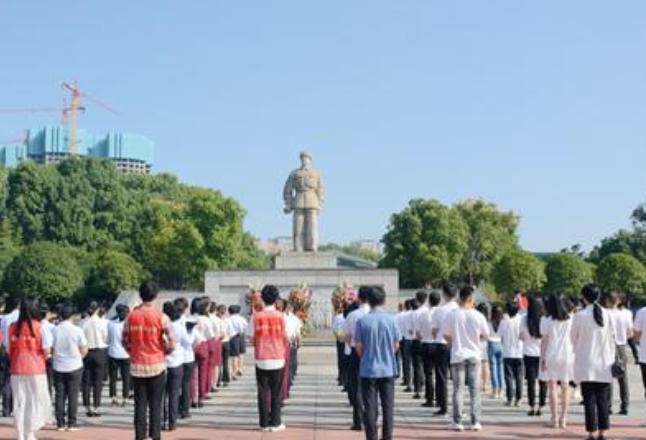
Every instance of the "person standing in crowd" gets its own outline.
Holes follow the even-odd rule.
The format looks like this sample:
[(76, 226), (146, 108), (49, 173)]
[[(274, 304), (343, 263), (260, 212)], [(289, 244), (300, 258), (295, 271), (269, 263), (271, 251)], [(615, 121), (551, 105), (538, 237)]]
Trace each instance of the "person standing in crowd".
[(101, 417), (100, 413), (102, 394), (106, 369), (108, 361), (108, 322), (100, 315), (100, 305), (96, 302), (92, 302), (87, 310), (87, 318), (82, 326), (88, 345), (88, 353), (84, 360), (83, 386), (83, 403), (86, 408), (88, 417)]
[(2, 367), (3, 376), (0, 379), (2, 382), (2, 417), (10, 417), (13, 413), (13, 403), (11, 381), (11, 374), (10, 357), (8, 351), (10, 340), (11, 340), (9, 332), (11, 325), (17, 321), (19, 316), (19, 304), (9, 313), (3, 316), (0, 322), (0, 332), (2, 336), (2, 341), (0, 342), (2, 349), (0, 360)]
[(188, 300), (183, 297), (179, 297), (174, 300), (174, 305), (180, 317), (180, 322), (186, 329), (188, 339), (188, 343), (184, 345), (183, 374), (180, 404), (180, 418), (185, 419), (190, 418), (191, 396), (193, 380), (193, 375), (195, 364), (195, 347), (202, 342), (203, 339), (196, 328), (197, 322), (195, 318), (186, 316), (189, 305)]
[(343, 310), (340, 306), (336, 311), (336, 315), (334, 319), (332, 329), (336, 344), (337, 366), (337, 384), (345, 389), (346, 385), (346, 376), (343, 362), (344, 338), (343, 328), (345, 324), (345, 318), (343, 314)]
[(346, 342), (350, 349), (350, 355), (348, 372), (349, 378), (349, 391), (351, 404), (353, 408), (353, 423), (350, 430), (357, 431), (363, 431), (363, 417), (364, 411), (363, 398), (361, 390), (360, 371), (360, 359), (356, 350), (356, 342), (354, 338), (355, 327), (358, 321), (370, 311), (370, 307), (367, 303), (367, 294), (370, 288), (364, 287), (359, 289), (358, 294), (358, 298), (359, 308), (348, 315), (346, 322), (345, 334)]
[(238, 377), (242, 376), (242, 349), (246, 335), (248, 324), (247, 320), (240, 315), (241, 309), (239, 305), (231, 305), (229, 309), (230, 320), (229, 321), (230, 330), (232, 337), (230, 342), (231, 360), (231, 375), (233, 380), (237, 380)]
[[(43, 303), (40, 307), (41, 327), (41, 331), (49, 333), (50, 337), (53, 341), (53, 333), (55, 326), (53, 321), (57, 318), (56, 314), (52, 312), (50, 308), (47, 304)], [(46, 360), (46, 367), (48, 383), (48, 389), (50, 396), (54, 396), (54, 379), (53, 360), (51, 356)]]
[(79, 428), (77, 420), (79, 393), (83, 374), (83, 358), (88, 354), (88, 344), (82, 329), (72, 323), (71, 319), (75, 311), (72, 306), (67, 305), (62, 308), (60, 315), (61, 321), (53, 332), (53, 361), (55, 396), (55, 414), (58, 431), (77, 431)]
[(413, 331), (413, 337), (411, 353), (412, 358), (413, 374), (414, 399), (421, 399), (421, 392), (425, 384), (425, 377), (423, 367), (423, 357), (421, 335), (421, 323), (427, 314), (429, 309), (428, 301), (428, 293), (421, 291), (417, 291), (415, 299), (419, 306), (413, 315), (411, 324)]
[(607, 432), (610, 428), (610, 391), (612, 380), (612, 368), (615, 361), (616, 342), (612, 322), (608, 311), (603, 309), (599, 303), (600, 291), (595, 285), (586, 285), (582, 290), (583, 302), (586, 306), (572, 317), (571, 336), (574, 352), (574, 379), (581, 387), (584, 402), (586, 431), (589, 435), (588, 439), (592, 440), (597, 433), (597, 440), (604, 440)]
[(231, 330), (229, 317), (227, 313), (227, 306), (221, 303), (217, 308), (217, 316), (220, 320), (221, 342), (221, 364), (218, 386), (228, 387), (231, 381), (230, 359), (231, 353), (231, 344), (230, 346), (231, 337), (230, 330)]
[(509, 301), (506, 306), (506, 314), (501, 323), (499, 329), (499, 334), (501, 338), (503, 361), (505, 373), (506, 394), (507, 398), (506, 405), (519, 407), (522, 398), (523, 380), (523, 346), (520, 336), (520, 331), (521, 319), (518, 306), (515, 302)]
[[(387, 298), (385, 292), (379, 288), (368, 288), (367, 299), (371, 311), (358, 321), (355, 328), (356, 351), (361, 360), (360, 366), (361, 386), (364, 408), (364, 423), (366, 440), (393, 440), (395, 381), (399, 374), (396, 355), (401, 337), (396, 322), (395, 317), (381, 310)], [(379, 403), (381, 403), (382, 415), (382, 436), (378, 436), (377, 425), (379, 410)]]
[[(109, 368), (109, 392), (113, 407), (119, 405), (123, 408), (126, 404), (126, 400), (130, 397), (131, 384), (130, 369), (130, 358), (127, 352), (123, 346), (122, 338), (124, 325), (130, 310), (128, 306), (124, 304), (120, 304), (115, 307), (116, 311), (116, 317), (108, 323), (108, 346)], [(122, 384), (121, 402), (118, 402), (117, 393), (117, 382), (119, 374), (121, 376)]]
[[(482, 340), (481, 343), (482, 352), (481, 357), (481, 381), (480, 379), (481, 387), (481, 393), (487, 393), (487, 384), (490, 380), (489, 376), (490, 368), (489, 364), (488, 347), (488, 340)], [(476, 308), (485, 318), (489, 323), (490, 316), (489, 309), (489, 305), (483, 301), (482, 303), (478, 304)]]
[(504, 370), (502, 344), (502, 341), (499, 333), (500, 325), (504, 317), (502, 309), (498, 306), (492, 306), (490, 319), (488, 324), (489, 328), (488, 346), (487, 353), (489, 361), (492, 390), (492, 398), (499, 399), (503, 397)]
[(274, 286), (268, 285), (262, 289), (261, 298), (265, 306), (264, 310), (254, 313), (253, 321), (256, 373), (258, 396), (259, 424), (262, 432), (278, 432), (286, 429), (281, 417), (281, 395), (287, 336), (286, 324), (284, 314), (275, 309), (275, 305), (280, 295), (278, 289)]
[(413, 312), (412, 307), (412, 299), (407, 299), (404, 303), (404, 311), (396, 317), (402, 338), (400, 353), (402, 359), (403, 377), (402, 387), (403, 385), (405, 387), (404, 392), (412, 392), (413, 390), (411, 386), (412, 382), (412, 330), (410, 324), (411, 322), (410, 317)]
[[(547, 393), (547, 385), (544, 381), (539, 380), (540, 368), (541, 335), (540, 330), (540, 323), (544, 313), (542, 302), (533, 295), (529, 295), (528, 301), (527, 313), (521, 317), (520, 338), (523, 343), (523, 360), (527, 385), (529, 405), (530, 409), (528, 413), (529, 416), (541, 416), (543, 407), (546, 405)], [(536, 385), (538, 381), (539, 391), (538, 402), (536, 396)]]
[[(149, 438), (153, 440), (161, 440), (162, 410), (164, 393), (166, 382), (166, 368), (165, 355), (173, 351), (175, 344), (174, 337), (170, 320), (153, 305), (158, 293), (158, 287), (153, 282), (143, 282), (139, 289), (142, 305), (130, 313), (125, 322), (123, 333), (123, 343), (130, 356), (131, 362), (131, 374), (133, 382), (135, 403), (135, 440), (143, 440)], [(147, 413), (149, 413), (149, 419), (147, 424)]]
[[(607, 295), (606, 301), (606, 305), (614, 331), (614, 335), (616, 340), (616, 347), (617, 357), (625, 368), (627, 367), (629, 362), (628, 353), (629, 348), (628, 342), (633, 336), (633, 332), (632, 313), (628, 310), (621, 308), (621, 298), (618, 293), (613, 292)], [(630, 401), (629, 382), (627, 374), (617, 379), (619, 385), (620, 401), (621, 401), (619, 415), (628, 415)], [(612, 415), (613, 387), (611, 387), (610, 394), (610, 401), (611, 405), (610, 412)]]
[[(633, 340), (637, 342), (639, 348), (638, 359), (643, 386), (646, 392), (646, 307), (642, 307), (636, 313), (633, 325)], [(646, 426), (645, 422), (642, 426)]]
[(471, 402), (471, 419), (470, 430), (475, 431), (483, 430), (480, 421), (481, 406), (480, 383), (480, 360), (482, 352), (481, 341), (487, 340), (489, 332), (485, 317), (475, 309), (475, 293), (473, 287), (464, 287), (460, 292), (460, 306), (444, 317), (441, 329), (442, 334), (451, 347), (450, 360), (453, 379), (453, 421), (450, 426), (450, 430), (459, 431), (465, 430), (463, 423), (463, 410), (464, 402), (463, 389), (465, 378), (468, 386)]
[(429, 306), (420, 321), (420, 335), (422, 347), (424, 373), (425, 375), (425, 401), (421, 407), (431, 408), (435, 406), (434, 369), (433, 360), (434, 356), (433, 349), (434, 347), (433, 342), (434, 342), (432, 329), (433, 327), (434, 314), (440, 302), (440, 294), (436, 291), (432, 291), (428, 297)]
[(219, 368), (216, 364), (221, 363), (221, 350), (219, 342), (219, 328), (210, 316), (210, 309), (212, 304), (208, 297), (199, 297), (194, 299), (191, 306), (193, 315), (195, 316), (197, 329), (204, 340), (195, 347), (195, 355), (197, 370), (193, 375), (193, 379), (197, 379), (197, 395), (194, 394), (196, 387), (192, 385), (191, 399), (195, 407), (199, 408), (203, 407), (204, 403), (208, 398), (208, 394), (213, 384), (213, 372), (219, 373)]
[(289, 390), (293, 385), (293, 383), (297, 374), (298, 366), (298, 350), (300, 347), (302, 328), (302, 322), (293, 311), (293, 306), (288, 302), (286, 306), (286, 311), (285, 316), (287, 324), (287, 329), (289, 344), (289, 363), (288, 380), (287, 384)]
[(167, 431), (175, 431), (179, 417), (180, 401), (183, 381), (185, 348), (190, 345), (188, 333), (184, 322), (180, 319), (181, 315), (178, 311), (173, 302), (164, 302), (163, 311), (171, 322), (172, 330), (175, 340), (174, 350), (166, 355), (166, 386), (164, 395), (163, 416), (163, 425)]
[[(570, 334), (571, 326), (570, 314), (561, 295), (551, 294), (546, 301), (546, 315), (540, 322), (541, 342), (541, 378), (548, 382), (550, 402), (551, 418), (550, 425), (554, 428), (565, 428), (567, 423), (567, 416), (570, 402), (569, 383), (573, 378), (573, 348)], [(561, 393), (561, 404), (559, 410), (559, 400), (558, 391), (560, 387)]]
[(347, 318), (349, 315), (360, 307), (357, 298), (354, 301), (346, 305), (344, 309), (344, 313), (345, 321), (343, 330), (344, 336), (343, 366), (345, 371), (346, 385), (343, 391), (347, 394), (349, 405), (352, 406), (353, 398), (352, 390), (350, 384), (350, 373), (352, 358), (352, 352), (350, 344), (346, 341), (345, 332), (345, 328), (347, 324)]
[(433, 351), (434, 355), (433, 364), (435, 368), (435, 384), (436, 402), (438, 409), (433, 415), (443, 417), (447, 415), (448, 411), (448, 391), (449, 369), (451, 356), (451, 352), (447, 342), (441, 330), (448, 315), (459, 308), (457, 301), (458, 289), (454, 285), (444, 284), (442, 294), (444, 303), (438, 307), (435, 313), (432, 325), (433, 329), (434, 344)]
[(11, 369), (11, 384), (14, 407), (13, 411), (18, 440), (36, 440), (35, 433), (42, 428), (51, 420), (51, 399), (48, 389), (45, 360), (49, 357), (52, 345), (51, 334), (42, 331), (37, 300), (30, 298), (23, 298), (20, 302), (18, 320), (10, 326), (8, 331), (9, 339), (8, 347)]

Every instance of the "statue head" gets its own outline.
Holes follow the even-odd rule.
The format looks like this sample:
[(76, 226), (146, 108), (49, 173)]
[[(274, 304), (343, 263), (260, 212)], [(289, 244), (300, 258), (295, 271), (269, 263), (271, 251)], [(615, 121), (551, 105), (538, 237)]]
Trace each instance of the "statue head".
[(313, 162), (312, 156), (309, 152), (303, 151), (300, 155), (301, 165), (302, 163), (302, 168), (307, 169), (311, 168), (312, 166), (312, 160)]

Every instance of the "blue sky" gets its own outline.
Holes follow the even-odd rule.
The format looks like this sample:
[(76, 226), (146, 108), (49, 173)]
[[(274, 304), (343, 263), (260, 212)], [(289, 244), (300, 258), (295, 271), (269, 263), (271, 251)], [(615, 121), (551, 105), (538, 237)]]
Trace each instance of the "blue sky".
[[(47, 2), (4, 0), (0, 6), (0, 108), (61, 105), (60, 81), (75, 78), (92, 94), (120, 110), (117, 117), (89, 104), (80, 126), (100, 132), (119, 130), (143, 133), (156, 141), (157, 170), (173, 172), (186, 182), (217, 188), (241, 201), (248, 212), (246, 226), (253, 234), (264, 237), (289, 234), (291, 221), (281, 213), (281, 189), (288, 172), (297, 165), (300, 149), (311, 150), (328, 183), (328, 202), (322, 218), (323, 241), (343, 241), (359, 238), (381, 238), (391, 213), (403, 208), (411, 197), (428, 197), (451, 203), (470, 197), (483, 197), (522, 215), (521, 243), (531, 250), (548, 251), (579, 243), (589, 248), (619, 228), (629, 226), (629, 212), (646, 198), (646, 6), (642, 0), (608, 1), (431, 0), (221, 1), (123, 1), (97, 2), (60, 0)], [(56, 122), (57, 115), (0, 115), (0, 140), (16, 138), (26, 128)]]

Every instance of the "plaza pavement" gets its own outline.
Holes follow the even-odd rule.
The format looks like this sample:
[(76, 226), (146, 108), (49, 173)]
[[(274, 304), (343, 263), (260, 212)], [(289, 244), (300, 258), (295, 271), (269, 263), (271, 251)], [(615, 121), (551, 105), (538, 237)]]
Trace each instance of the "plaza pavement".
[[(292, 397), (284, 411), (284, 419), (288, 429), (280, 433), (260, 433), (257, 428), (256, 395), (252, 368), (248, 358), (244, 376), (229, 387), (217, 393), (205, 408), (193, 411), (194, 415), (190, 421), (182, 421), (177, 432), (163, 434), (163, 439), (171, 440), (362, 440), (364, 434), (349, 431), (351, 412), (346, 399), (335, 384), (334, 347), (304, 347), (301, 351), (301, 366)], [(447, 419), (434, 419), (430, 417), (431, 409), (421, 408), (419, 400), (413, 400), (411, 394), (397, 393), (395, 440), (464, 438), (469, 439), (584, 439), (582, 409), (577, 402), (573, 405), (568, 430), (554, 430), (544, 426), (549, 419), (548, 415), (530, 420), (526, 415), (527, 408), (506, 408), (501, 401), (485, 397), (483, 401), (483, 431), (479, 433), (454, 433), (446, 431)], [(59, 433), (52, 429), (42, 430), (37, 438), (57, 440), (120, 440), (133, 438), (132, 419), (132, 405), (124, 409), (106, 407), (102, 419), (86, 419), (82, 413), (79, 418), (84, 429), (75, 433)], [(609, 438), (631, 440), (646, 438), (646, 429), (638, 426), (646, 417), (643, 390), (636, 366), (631, 366), (631, 395), (634, 403), (629, 417), (613, 417), (614, 428)], [(0, 440), (16, 438), (9, 419), (0, 419)]]

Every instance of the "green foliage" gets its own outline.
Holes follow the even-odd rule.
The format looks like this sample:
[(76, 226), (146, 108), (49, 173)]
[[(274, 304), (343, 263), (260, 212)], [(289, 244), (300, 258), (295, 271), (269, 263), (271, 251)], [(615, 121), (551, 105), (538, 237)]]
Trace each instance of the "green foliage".
[(597, 282), (602, 289), (607, 292), (615, 291), (622, 293), (635, 294), (644, 297), (644, 284), (646, 281), (646, 269), (642, 263), (632, 256), (627, 254), (618, 253), (606, 256), (599, 264), (597, 270)]
[(548, 259), (546, 269), (547, 280), (546, 289), (550, 292), (557, 292), (571, 296), (575, 296), (579, 295), (583, 286), (594, 280), (594, 266), (573, 253), (561, 253), (555, 255)]
[(479, 199), (477, 200), (468, 200), (458, 204), (455, 207), (468, 227), (468, 247), (461, 260), (461, 271), (464, 281), (471, 285), (478, 285), (490, 279), (494, 267), (500, 260), (517, 242), (516, 230), (519, 223), (519, 217), (512, 212), (503, 212), (494, 204)]
[(12, 261), (6, 269), (3, 281), (4, 287), (11, 297), (16, 299), (26, 295), (35, 295), (45, 301), (52, 302), (71, 298), (83, 287), (83, 270), (77, 259), (78, 253), (68, 246), (47, 242), (39, 242), (25, 247)]
[(333, 243), (327, 243), (327, 244), (320, 246), (320, 251), (335, 251), (343, 253), (366, 260), (378, 263), (381, 258), (381, 254), (367, 249), (363, 249), (359, 247), (351, 245), (341, 245)]
[[(184, 185), (170, 174), (148, 175), (128, 175), (117, 172), (113, 164), (108, 161), (90, 158), (70, 158), (55, 166), (25, 162), (8, 172), (0, 169), (0, 205), (6, 198), (6, 209), (2, 209), (0, 220), (7, 218), (19, 245), (40, 242), (52, 242), (68, 245), (83, 252), (97, 253), (110, 249), (128, 255), (165, 288), (200, 288), (203, 282), (204, 271), (210, 268), (247, 268), (266, 267), (267, 261), (243, 230), (244, 211), (236, 201), (223, 195), (218, 191)], [(95, 293), (113, 285), (113, 279), (103, 281), (89, 280), (88, 288)], [(80, 267), (85, 277), (97, 274), (88, 259)], [(3, 233), (0, 229), (0, 247), (3, 247)]]
[(435, 200), (413, 199), (402, 212), (393, 215), (383, 240), (385, 247), (384, 257), (380, 263), (382, 267), (390, 267), (399, 269), (401, 284), (405, 287), (420, 287), (446, 279), (457, 278), (459, 274), (461, 261), (468, 247), (468, 226), (456, 210), (446, 206)]
[(605, 238), (601, 241), (600, 245), (594, 248), (590, 255), (590, 260), (597, 264), (607, 256), (618, 253), (628, 254), (633, 256), (646, 265), (646, 234), (643, 230), (639, 229), (634, 231), (620, 230), (615, 235)]
[(493, 270), (492, 275), (492, 280), (496, 288), (497, 292), (510, 294), (516, 290), (529, 291), (533, 291), (540, 290), (545, 282), (545, 264), (539, 259), (532, 254), (517, 247), (513, 247), (503, 256)]
[(141, 265), (130, 256), (122, 252), (113, 250), (105, 250), (97, 253), (93, 258), (93, 263), (90, 269), (86, 285), (86, 289), (88, 294), (85, 300), (95, 300), (111, 302), (115, 300), (119, 293), (124, 290), (137, 288), (146, 275)]

